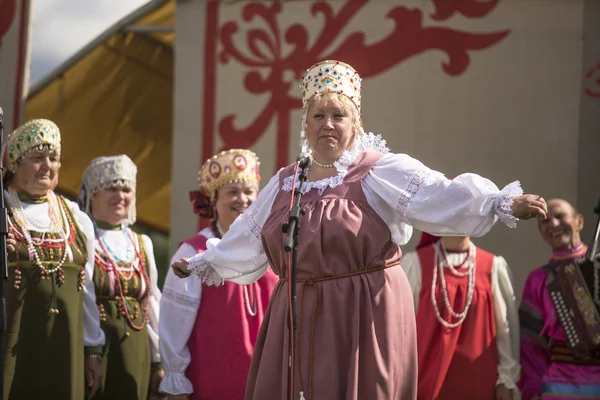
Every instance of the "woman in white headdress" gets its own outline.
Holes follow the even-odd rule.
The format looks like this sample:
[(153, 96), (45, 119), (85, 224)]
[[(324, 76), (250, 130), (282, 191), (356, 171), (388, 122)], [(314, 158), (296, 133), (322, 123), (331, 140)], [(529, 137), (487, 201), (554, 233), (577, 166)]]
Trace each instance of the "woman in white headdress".
[(8, 137), (3, 154), (6, 205), (9, 212), (8, 229), (13, 239), (8, 247), (8, 279), (5, 283), (6, 309), (6, 335), (2, 344), (4, 352), (4, 399), (9, 400), (53, 398), (68, 400), (79, 400), (96, 391), (101, 381), (100, 359), (105, 338), (101, 329), (92, 280), (94, 252), (93, 226), (89, 217), (73, 202), (54, 192), (60, 171), (61, 139), (60, 130), (54, 122), (44, 119), (34, 119), (23, 124)]
[(295, 391), (288, 394), (288, 253), (284, 252), (282, 225), (288, 221), (291, 197), (298, 187), (296, 163), (281, 169), (269, 182), (249, 209), (235, 221), (222, 240), (209, 239), (206, 252), (172, 264), (176, 274), (183, 277), (193, 273), (208, 283), (218, 285), (224, 280), (245, 284), (256, 281), (270, 266), (281, 279), (274, 292), (254, 351), (245, 399), (405, 399), (416, 399), (417, 367), (415, 316), (410, 286), (400, 265), (401, 247), (409, 241), (413, 227), (439, 235), (481, 236), (488, 232), (498, 219), (513, 227), (518, 218), (545, 217), (546, 204), (539, 196), (523, 195), (517, 181), (501, 190), (490, 181), (474, 174), (467, 173), (450, 180), (407, 155), (390, 153), (381, 137), (365, 133), (361, 126), (360, 77), (351, 66), (337, 61), (325, 61), (310, 67), (303, 79), (302, 131), (306, 133), (305, 150), (313, 154), (301, 203), (305, 213), (299, 219), (300, 226), (297, 264), (298, 328), (291, 353)]
[(96, 245), (93, 279), (102, 328), (107, 336), (102, 365), (104, 372), (104, 382), (94, 399), (146, 399), (150, 385), (156, 391), (162, 375), (158, 345), (159, 306), (161, 295), (157, 285), (157, 273), (152, 242), (148, 236), (133, 232), (130, 227), (136, 221), (136, 183), (137, 167), (127, 155), (94, 158), (84, 172), (78, 199), (81, 208), (92, 218)]

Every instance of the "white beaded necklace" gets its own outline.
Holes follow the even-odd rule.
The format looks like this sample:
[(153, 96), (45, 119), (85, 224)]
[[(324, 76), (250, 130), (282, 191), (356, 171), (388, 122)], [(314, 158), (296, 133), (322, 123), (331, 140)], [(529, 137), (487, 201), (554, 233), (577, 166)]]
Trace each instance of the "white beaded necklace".
[[(251, 304), (249, 296), (248, 287), (250, 285), (242, 285), (245, 299), (245, 302), (246, 308), (248, 312), (251, 316), (256, 316), (257, 312), (257, 308), (256, 295), (254, 295), (254, 301), (252, 306), (249, 304)], [(225, 232), (220, 225), (218, 221), (217, 220), (216, 225), (217, 229), (221, 237), (222, 238), (225, 234)]]
[[(67, 240), (69, 236), (70, 230), (68, 226), (65, 212), (62, 206), (58, 201), (55, 194), (51, 191), (48, 195), (48, 213), (50, 220), (49, 225), (43, 228), (38, 224), (34, 224), (31, 218), (29, 218), (24, 211), (22, 203), (14, 189), (10, 188), (8, 190), (9, 195), (8, 198), (13, 214), (15, 220), (21, 228), (24, 237), (25, 237), (29, 253), (33, 255), (36, 266), (39, 268), (43, 275), (48, 276), (55, 273), (61, 269), (67, 257), (68, 251), (68, 247)], [(30, 225), (39, 230), (59, 233), (60, 241), (65, 243), (62, 258), (53, 268), (48, 268), (43, 265), (33, 242), (29, 229)]]
[[(441, 324), (447, 328), (455, 328), (461, 325), (466, 318), (470, 306), (472, 302), (475, 283), (475, 274), (476, 266), (475, 262), (476, 252), (476, 248), (471, 242), (469, 245), (469, 251), (467, 255), (468, 259), (464, 263), (465, 272), (461, 272), (454, 267), (449, 261), (447, 252), (441, 240), (435, 244), (436, 264), (434, 267), (431, 292), (431, 297), (436, 317)], [(445, 266), (449, 269), (453, 275), (460, 277), (468, 276), (468, 285), (467, 300), (464, 309), (461, 313), (457, 313), (452, 307), (449, 300), (447, 287), (444, 272)], [(441, 315), (436, 297), (436, 281), (439, 273), (444, 299), (445, 307), (450, 312), (451, 316), (459, 320), (452, 323), (445, 320)]]
[(314, 158), (313, 157), (313, 162), (317, 165), (322, 168), (333, 168), (334, 166), (334, 164), (325, 164), (321, 163)]

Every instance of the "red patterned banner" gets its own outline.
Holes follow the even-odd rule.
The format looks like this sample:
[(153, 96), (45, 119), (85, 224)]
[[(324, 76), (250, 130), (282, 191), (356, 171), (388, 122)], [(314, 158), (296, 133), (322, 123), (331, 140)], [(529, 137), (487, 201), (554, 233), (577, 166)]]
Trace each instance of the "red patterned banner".
[[(380, 75), (411, 58), (433, 50), (446, 55), (440, 65), (444, 73), (452, 77), (461, 75), (468, 70), (473, 52), (488, 49), (502, 41), (509, 33), (508, 29), (490, 32), (472, 32), (450, 26), (450, 18), (485, 19), (494, 11), (500, 0), (432, 0), (432, 11), (428, 14), (420, 8), (407, 6), (405, 1), (388, 1), (348, 0), (344, 2), (309, 1), (289, 1), (284, 3), (250, 2), (236, 8), (241, 10), (237, 17), (232, 17), (230, 6), (219, 2), (207, 2), (207, 42), (205, 50), (205, 85), (203, 147), (202, 159), (207, 159), (215, 152), (216, 134), (220, 137), (223, 149), (235, 147), (252, 148), (271, 126), (276, 130), (275, 167), (279, 168), (289, 163), (290, 131), (295, 125), (291, 123), (291, 112), (301, 107), (300, 92), (293, 87), (311, 64), (326, 59), (341, 60), (354, 66), (364, 80)], [(222, 67), (236, 62), (246, 72), (241, 76), (230, 77), (243, 82), (244, 90), (260, 99), (268, 98), (258, 113), (243, 123), (237, 114), (217, 115), (217, 71)], [(376, 28), (381, 25), (394, 27), (385, 37), (371, 38), (364, 31), (353, 28), (360, 16), (368, 15), (369, 8), (389, 7), (385, 20), (373, 20), (368, 23)], [(312, 17), (306, 24), (296, 22), (284, 24), (300, 6), (308, 8)]]

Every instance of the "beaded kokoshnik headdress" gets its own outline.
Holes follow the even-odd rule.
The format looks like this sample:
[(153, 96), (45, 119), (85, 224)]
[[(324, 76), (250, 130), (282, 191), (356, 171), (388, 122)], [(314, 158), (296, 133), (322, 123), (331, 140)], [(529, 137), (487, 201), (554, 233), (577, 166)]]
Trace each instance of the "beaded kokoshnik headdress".
[[(77, 201), (80, 207), (84, 211), (91, 216), (91, 198), (97, 193), (103, 190), (114, 187), (130, 187), (135, 193), (136, 187), (137, 165), (126, 155), (118, 155), (116, 156), (110, 156), (94, 158), (83, 173), (82, 180)], [(124, 222), (128, 225), (133, 225), (136, 220), (136, 200), (135, 195), (130, 204), (127, 218)]]
[(26, 157), (36, 152), (41, 152), (46, 148), (60, 158), (61, 148), (61, 135), (58, 126), (52, 121), (45, 119), (35, 119), (26, 122), (9, 135), (5, 147), (4, 162), (8, 170), (13, 173), (15, 172), (19, 163)]
[(301, 82), (303, 107), (302, 112), (302, 120), (301, 139), (305, 139), (306, 119), (306, 114), (308, 110), (308, 103), (316, 94), (337, 93), (344, 95), (350, 99), (356, 107), (359, 114), (361, 107), (361, 84), (362, 80), (356, 70), (348, 64), (334, 60), (325, 60), (315, 64), (307, 70), (303, 77)]
[(195, 213), (206, 218), (214, 218), (213, 204), (217, 190), (221, 187), (227, 184), (237, 182), (249, 182), (254, 183), (258, 186), (260, 179), (259, 169), (260, 165), (259, 159), (256, 154), (249, 150), (243, 149), (230, 149), (232, 150), (223, 151), (213, 156), (205, 162), (199, 172), (198, 183), (200, 190), (190, 191), (190, 197)]

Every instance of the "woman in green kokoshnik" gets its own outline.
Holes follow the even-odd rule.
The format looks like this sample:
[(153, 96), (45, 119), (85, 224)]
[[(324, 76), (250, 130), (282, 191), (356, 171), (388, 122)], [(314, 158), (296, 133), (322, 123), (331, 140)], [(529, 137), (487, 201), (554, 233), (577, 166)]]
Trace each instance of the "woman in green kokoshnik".
[(159, 306), (161, 295), (157, 285), (157, 273), (152, 242), (148, 236), (135, 233), (130, 227), (136, 221), (136, 183), (137, 167), (127, 155), (94, 158), (84, 172), (78, 199), (79, 206), (93, 219), (96, 249), (93, 280), (95, 285), (96, 299), (102, 326), (106, 336), (102, 365), (104, 379), (101, 388), (94, 396), (94, 400), (113, 399), (128, 400), (147, 399), (149, 390), (156, 394), (163, 375), (158, 344), (158, 328)]
[(5, 282), (7, 329), (4, 341), (4, 399), (13, 400), (47, 398), (70, 400), (80, 400), (99, 389), (101, 381), (101, 352), (106, 338), (100, 327), (92, 278), (94, 249), (93, 225), (90, 219), (74, 202), (54, 193), (60, 167), (61, 144), (59, 128), (51, 120), (37, 119), (27, 122), (8, 136), (3, 158), (6, 207), (9, 213), (8, 270), (9, 279)]

